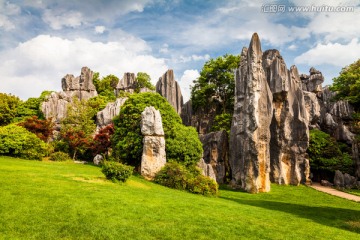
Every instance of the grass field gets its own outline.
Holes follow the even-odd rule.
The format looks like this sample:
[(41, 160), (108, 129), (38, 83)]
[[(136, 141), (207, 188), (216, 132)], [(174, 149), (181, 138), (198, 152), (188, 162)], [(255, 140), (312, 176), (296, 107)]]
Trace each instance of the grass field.
[(358, 189), (347, 189), (349, 190), (345, 190), (345, 192), (355, 195), (360, 196), (360, 190)]
[(304, 186), (297, 187), (272, 185), (271, 193), (253, 195), (237, 191), (221, 190), (218, 198), (201, 196), (166, 188), (146, 181), (133, 175), (126, 184), (116, 184), (105, 180), (99, 168), (95, 166), (68, 163), (29, 161), (0, 156), (0, 239), (356, 239), (360, 239), (360, 204), (325, 194)]

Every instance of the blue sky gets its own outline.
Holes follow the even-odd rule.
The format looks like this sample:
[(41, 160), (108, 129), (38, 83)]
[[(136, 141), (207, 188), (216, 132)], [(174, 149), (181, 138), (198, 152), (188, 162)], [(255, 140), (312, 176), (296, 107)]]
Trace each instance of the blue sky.
[[(192, 80), (196, 79), (203, 65), (207, 60), (226, 54), (240, 54), (242, 47), (248, 46), (252, 33), (257, 32), (261, 38), (263, 52), (267, 49), (278, 49), (284, 58), (289, 69), (291, 65), (297, 65), (301, 73), (308, 73), (309, 68), (313, 66), (323, 72), (326, 84), (331, 84), (332, 78), (337, 76), (343, 67), (350, 64), (360, 58), (360, 2), (352, 0), (343, 1), (327, 0), (322, 1), (300, 0), (274, 1), (266, 0), (230, 0), (226, 1), (206, 0), (169, 0), (78, 0), (70, 1), (48, 0), (0, 0), (0, 92), (12, 93), (23, 99), (30, 97), (38, 97), (43, 90), (61, 90), (61, 78), (69, 73), (78, 76), (82, 66), (87, 66), (103, 75), (113, 74), (121, 78), (124, 72), (147, 72), (151, 77), (154, 84), (167, 69), (174, 69), (176, 79), (179, 81), (185, 99), (188, 99)], [(353, 7), (351, 11), (330, 12), (318, 7), (338, 7)], [(305, 7), (316, 7), (320, 10), (291, 12), (292, 6)]]

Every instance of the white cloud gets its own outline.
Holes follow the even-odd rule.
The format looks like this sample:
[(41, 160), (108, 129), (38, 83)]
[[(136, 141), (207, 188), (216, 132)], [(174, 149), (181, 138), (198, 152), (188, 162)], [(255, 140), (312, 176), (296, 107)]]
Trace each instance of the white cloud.
[(287, 48), (290, 50), (295, 50), (299, 47), (297, 45), (293, 44), (292, 44)]
[(208, 54), (202, 55), (198, 55), (194, 54), (190, 56), (185, 56), (181, 55), (172, 61), (175, 63), (186, 63), (192, 61), (205, 61), (210, 59), (210, 55)]
[(43, 20), (43, 21), (48, 24), (50, 25), (50, 27), (56, 30), (60, 30), (64, 27), (70, 27), (75, 28), (80, 26), (85, 22), (81, 13), (77, 11), (73, 11), (59, 12), (61, 13), (48, 9), (44, 11)]
[(0, 0), (0, 29), (7, 31), (15, 29), (15, 25), (11, 19), (10, 18), (11, 16), (15, 16), (19, 14), (20, 12), (20, 7), (16, 5), (9, 2), (6, 2), (2, 0)]
[(183, 96), (184, 102), (188, 101), (190, 98), (191, 85), (193, 84), (193, 80), (197, 79), (200, 75), (198, 70), (191, 69), (189, 70), (185, 70), (183, 74), (178, 83), (179, 83), (181, 90)]
[(327, 64), (335, 66), (343, 67), (353, 62), (359, 58), (360, 48), (360, 44), (357, 38), (352, 40), (347, 44), (344, 45), (337, 43), (317, 44), (315, 48), (311, 49), (306, 52), (295, 58), (295, 64), (306, 64), (310, 66), (314, 66), (323, 64)]
[(168, 68), (164, 59), (152, 57), (141, 39), (133, 38), (130, 46), (124, 41), (102, 43), (80, 38), (74, 40), (70, 40), (46, 35), (40, 35), (28, 41), (20, 44), (15, 48), (4, 51), (0, 53), (0, 70), (2, 77), (0, 84), (1, 91), (17, 95), (23, 99), (30, 97), (36, 97), (44, 90), (60, 90), (61, 84), (60, 79), (68, 73), (78, 75), (82, 66), (87, 66), (93, 70), (99, 72), (103, 76), (110, 74), (114, 74), (121, 78), (124, 72), (146, 72), (151, 76), (153, 84)]
[(101, 34), (105, 32), (106, 28), (105, 26), (95, 26), (95, 29), (94, 30), (96, 34)]

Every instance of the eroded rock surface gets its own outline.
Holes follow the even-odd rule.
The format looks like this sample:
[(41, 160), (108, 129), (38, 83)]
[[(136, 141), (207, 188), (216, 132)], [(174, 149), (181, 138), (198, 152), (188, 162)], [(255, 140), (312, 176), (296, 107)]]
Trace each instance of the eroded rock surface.
[(270, 126), (273, 113), (272, 101), (273, 97), (269, 86), (267, 82), (265, 73), (262, 64), (262, 52), (259, 38), (256, 32), (252, 37), (248, 50), (245, 48), (242, 49), (240, 65), (236, 72), (235, 85), (236, 84), (234, 113), (230, 135), (230, 164), (232, 171), (232, 178), (241, 188), (251, 193), (266, 192), (270, 191), (270, 180), (269, 176), (270, 170), (270, 150), (269, 146), (270, 140)]
[(117, 98), (115, 102), (108, 103), (104, 109), (98, 112), (96, 116), (96, 120), (97, 128), (101, 128), (111, 123), (112, 123), (112, 119), (116, 116), (119, 115), (121, 108), (122, 105), (126, 102), (127, 98)]
[(133, 93), (135, 91), (136, 85), (136, 77), (134, 73), (132, 73), (126, 72), (125, 74), (124, 72), (123, 78), (119, 80), (119, 81), (116, 87), (116, 92), (117, 94), (121, 91)]
[(203, 153), (203, 159), (205, 163), (210, 165), (214, 172), (217, 183), (221, 184), (226, 182), (228, 176), (230, 176), (229, 157), (228, 151), (229, 147), (228, 138), (226, 131), (217, 131), (219, 132), (214, 132), (199, 136), (202, 143), (204, 152)]
[(68, 74), (61, 80), (63, 92), (54, 92), (49, 95), (41, 105), (41, 109), (46, 119), (52, 118), (54, 122), (58, 124), (62, 119), (66, 117), (67, 109), (68, 104), (71, 103), (73, 98), (75, 97), (81, 100), (86, 100), (92, 97), (98, 96), (93, 82), (93, 73), (88, 67), (83, 67), (81, 70), (81, 75), (75, 78), (73, 75)]
[(167, 99), (169, 103), (173, 106), (177, 113), (179, 114), (181, 113), (181, 109), (183, 105), (183, 98), (181, 92), (181, 90), (179, 84), (175, 80), (173, 70), (170, 69), (162, 75), (159, 79), (156, 85), (156, 92)]
[(197, 165), (201, 170), (202, 175), (207, 176), (215, 181), (216, 181), (216, 175), (213, 168), (211, 164), (205, 162), (203, 158), (201, 158)]
[(147, 179), (153, 179), (158, 171), (166, 164), (165, 141), (164, 134), (160, 112), (151, 106), (145, 108), (141, 115), (141, 131), (144, 136), (143, 141), (143, 150), (141, 162), (141, 167), (140, 171), (142, 176), (143, 176)]

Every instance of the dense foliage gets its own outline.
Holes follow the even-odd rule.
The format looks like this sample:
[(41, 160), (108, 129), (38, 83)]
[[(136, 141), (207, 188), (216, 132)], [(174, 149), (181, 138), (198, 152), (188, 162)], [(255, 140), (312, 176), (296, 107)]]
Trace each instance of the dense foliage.
[(183, 162), (187, 164), (198, 162), (202, 155), (202, 145), (195, 130), (191, 127), (186, 127), (181, 124), (181, 119), (170, 104), (163, 97), (156, 93), (140, 93), (131, 95), (122, 107), (119, 116), (114, 118), (114, 122), (115, 132), (112, 138), (113, 152), (119, 159), (130, 165), (139, 166), (140, 164), (142, 152), (142, 140), (143, 138), (140, 127), (141, 115), (146, 106), (152, 106), (160, 111), (165, 135), (166, 147), (166, 154), (168, 159), (172, 159), (179, 162)]
[(348, 152), (346, 152), (347, 148), (346, 144), (337, 143), (336, 140), (326, 133), (316, 129), (310, 131), (310, 142), (308, 151), (310, 159), (311, 170), (320, 170), (332, 172), (339, 170), (343, 172), (352, 173), (352, 164), (353, 162)]
[(147, 88), (151, 90), (155, 90), (155, 87), (151, 84), (151, 80), (150, 76), (146, 73), (142, 72), (138, 72), (137, 74), (136, 81), (136, 85), (135, 92), (139, 92), (141, 88)]
[(134, 168), (135, 167), (130, 166), (117, 162), (109, 161), (107, 161), (103, 163), (102, 167), (102, 171), (106, 178), (113, 181), (114, 182), (120, 181), (124, 182), (132, 175)]
[(227, 113), (223, 113), (215, 116), (214, 123), (212, 126), (211, 131), (219, 131), (223, 130), (227, 131), (228, 135), (230, 134), (230, 131), (232, 119), (232, 114)]
[(234, 74), (235, 69), (238, 67), (240, 60), (240, 56), (229, 55), (225, 55), (215, 59), (211, 59), (205, 63), (201, 72), (200, 73), (200, 77), (194, 81), (194, 85), (191, 91), (191, 98), (194, 110), (198, 109), (200, 107), (206, 108), (215, 104), (221, 104), (221, 112), (225, 113), (226, 112), (232, 114), (233, 110), (234, 102), (234, 91), (235, 87)]
[(42, 114), (41, 108), (41, 104), (45, 99), (52, 91), (43, 91), (40, 96), (41, 97), (35, 98), (30, 98), (25, 101), (26, 102), (21, 102), (17, 108), (17, 112), (16, 117), (14, 120), (15, 122), (23, 120), (29, 117), (35, 116), (40, 119), (44, 119), (43, 112)]
[(111, 74), (104, 77), (100, 80), (99, 77), (99, 73), (94, 73), (93, 80), (93, 82), (96, 88), (98, 95), (99, 95), (106, 98), (110, 100), (115, 100), (116, 98), (114, 91), (119, 81), (119, 78), (114, 75), (111, 75)]
[(38, 137), (45, 142), (46, 142), (52, 137), (54, 128), (54, 124), (51, 119), (45, 120), (38, 119), (38, 117), (37, 116), (33, 116), (28, 118), (23, 122), (19, 123), (18, 125), (23, 127), (27, 129), (29, 131), (33, 133)]
[(50, 157), (49, 159), (53, 161), (67, 161), (71, 159), (68, 154), (60, 151), (59, 152), (55, 152), (51, 154), (50, 153)]
[(218, 192), (218, 187), (217, 183), (208, 177), (202, 175), (199, 169), (192, 167), (186, 167), (179, 163), (173, 162), (169, 162), (158, 172), (156, 176), (154, 181), (164, 186), (176, 189), (182, 190), (186, 190), (193, 193), (205, 195), (212, 195), (216, 196)]
[(0, 126), (3, 126), (8, 124), (11, 123), (16, 116), (17, 114), (17, 107), (20, 105), (21, 101), (19, 98), (10, 94), (0, 93)]
[(343, 99), (347, 100), (355, 106), (357, 110), (360, 110), (360, 59), (348, 66), (342, 69), (339, 76), (333, 79), (334, 82), (332, 86), (331, 85), (331, 90), (337, 92), (336, 99)]
[(28, 131), (23, 127), (12, 124), (0, 128), (0, 154), (5, 155), (24, 158), (27, 159), (32, 159), (41, 160), (44, 156), (47, 149), (47, 145), (34, 134)]
[(61, 131), (60, 136), (60, 142), (64, 144), (62, 150), (64, 150), (69, 153), (72, 154), (74, 161), (76, 158), (78, 153), (83, 154), (90, 148), (91, 139), (92, 138), (83, 131), (78, 129), (67, 128), (69, 129), (63, 130)]

